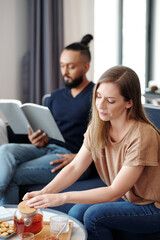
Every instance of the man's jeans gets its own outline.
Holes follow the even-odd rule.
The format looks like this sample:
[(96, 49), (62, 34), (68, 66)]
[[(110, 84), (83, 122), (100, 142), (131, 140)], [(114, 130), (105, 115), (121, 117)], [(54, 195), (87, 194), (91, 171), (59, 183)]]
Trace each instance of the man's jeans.
[[(68, 154), (72, 152), (64, 148), (57, 145), (51, 144), (44, 148), (38, 148), (31, 144), (5, 144), (0, 147), (0, 204), (17, 204), (19, 201), (19, 185), (34, 184), (48, 184), (55, 176), (60, 171), (56, 171), (56, 173), (51, 173), (51, 169), (52, 169), (58, 165), (50, 165), (50, 162), (58, 159), (62, 157), (56, 155), (57, 153), (64, 154)], [(87, 177), (87, 171), (82, 177)]]
[(73, 206), (70, 210), (68, 214), (76, 218), (81, 221), (84, 225), (88, 232), (88, 240), (113, 240), (115, 235), (118, 236), (116, 239), (121, 240), (127, 239), (128, 240), (151, 240), (160, 239), (160, 238), (154, 237), (155, 234), (150, 234), (153, 233), (160, 232), (160, 209), (156, 208), (153, 203), (146, 205), (136, 205), (121, 199), (119, 201), (115, 202), (104, 203), (91, 205), (83, 204), (77, 204)]

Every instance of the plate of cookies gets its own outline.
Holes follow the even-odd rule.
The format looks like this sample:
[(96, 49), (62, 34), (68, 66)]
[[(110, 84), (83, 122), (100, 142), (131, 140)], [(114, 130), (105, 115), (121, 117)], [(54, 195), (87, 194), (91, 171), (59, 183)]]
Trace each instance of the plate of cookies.
[(8, 222), (0, 221), (0, 239), (7, 239), (7, 238), (12, 236), (12, 235), (16, 233), (14, 227), (14, 225)]

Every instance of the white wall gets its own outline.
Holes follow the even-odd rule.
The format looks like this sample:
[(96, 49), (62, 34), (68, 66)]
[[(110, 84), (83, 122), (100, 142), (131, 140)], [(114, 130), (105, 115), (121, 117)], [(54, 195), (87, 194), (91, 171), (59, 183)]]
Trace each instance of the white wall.
[(0, 98), (17, 98), (21, 99), (21, 67), (22, 59), (24, 55), (28, 49), (28, 0), (0, 0), (0, 31), (1, 35), (0, 40), (0, 92)]

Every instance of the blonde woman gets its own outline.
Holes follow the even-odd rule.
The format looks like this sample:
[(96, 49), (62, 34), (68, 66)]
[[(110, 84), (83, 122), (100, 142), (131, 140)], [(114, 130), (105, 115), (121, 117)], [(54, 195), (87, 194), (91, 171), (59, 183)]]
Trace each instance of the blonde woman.
[[(136, 73), (132, 69), (122, 66), (115, 66), (107, 71), (101, 76), (94, 89), (92, 108), (92, 117), (85, 136), (84, 142), (79, 152), (73, 161), (60, 172), (55, 179), (48, 184), (45, 188), (40, 191), (27, 193), (23, 199), (28, 199), (28, 205), (37, 208), (43, 208), (61, 205), (65, 203), (76, 203), (68, 213), (83, 222), (88, 232), (88, 240), (106, 239), (110, 240), (114, 239), (114, 230), (129, 232), (129, 239), (145, 239), (145, 234), (151, 233), (160, 232), (160, 214), (160, 168), (159, 164), (160, 158), (160, 132), (147, 118), (144, 112), (141, 102), (141, 92), (139, 79)], [(88, 168), (93, 160), (98, 172), (102, 180), (106, 183), (106, 187), (99, 188), (83, 191), (58, 193), (76, 181), (84, 171)], [(154, 240), (153, 235), (150, 239)]]

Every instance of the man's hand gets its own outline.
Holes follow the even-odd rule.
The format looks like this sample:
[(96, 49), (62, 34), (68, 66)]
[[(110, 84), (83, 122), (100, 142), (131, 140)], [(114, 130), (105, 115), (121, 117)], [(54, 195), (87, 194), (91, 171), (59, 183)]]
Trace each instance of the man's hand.
[(52, 173), (53, 171), (53, 173), (67, 165), (75, 158), (76, 154), (55, 154), (58, 156), (63, 158), (53, 161), (50, 162), (50, 165), (59, 164), (59, 165), (51, 170)]
[(49, 139), (46, 135), (46, 133), (44, 133), (40, 130), (35, 131), (37, 132), (32, 133), (31, 129), (28, 125), (28, 130), (29, 132), (28, 137), (31, 143), (37, 147), (45, 147), (48, 143)]

